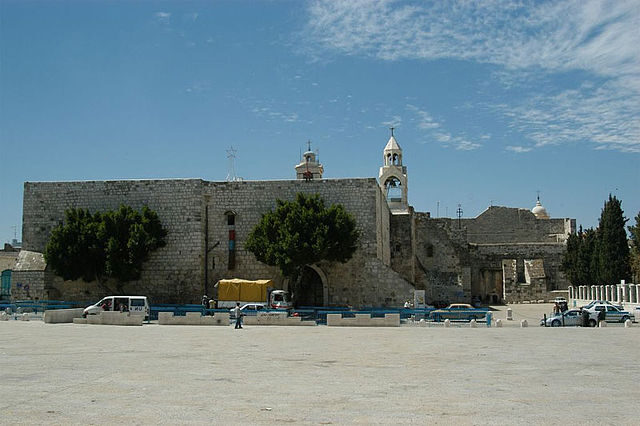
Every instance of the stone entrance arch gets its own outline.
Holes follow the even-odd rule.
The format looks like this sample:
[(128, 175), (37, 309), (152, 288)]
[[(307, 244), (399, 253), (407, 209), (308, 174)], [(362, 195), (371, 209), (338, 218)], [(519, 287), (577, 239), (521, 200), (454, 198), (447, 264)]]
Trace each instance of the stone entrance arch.
[[(301, 279), (301, 287), (295, 296), (297, 300), (297, 305), (302, 306), (328, 306), (328, 280), (321, 268), (316, 265), (306, 265), (304, 268)], [(283, 287), (285, 290), (289, 290), (289, 281), (288, 279), (283, 282)]]

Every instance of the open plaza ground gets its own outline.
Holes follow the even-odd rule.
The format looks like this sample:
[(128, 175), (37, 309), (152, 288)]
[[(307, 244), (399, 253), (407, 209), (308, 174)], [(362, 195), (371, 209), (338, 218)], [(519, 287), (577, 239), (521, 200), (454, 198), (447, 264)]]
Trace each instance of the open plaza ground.
[[(462, 325), (446, 329), (442, 326), (386, 328), (300, 327), (246, 327), (242, 330), (216, 326), (161, 326), (153, 323), (137, 327), (61, 324), (46, 324), (41, 321), (0, 321), (0, 374), (3, 392), (0, 404), (0, 424), (288, 424), (388, 424), (399, 423), (432, 424), (562, 424), (569, 421), (584, 424), (640, 424), (640, 323), (629, 328), (613, 325), (603, 328), (545, 328), (537, 326), (542, 314), (552, 309), (547, 305), (513, 305), (514, 321), (505, 321), (505, 328)], [(494, 312), (494, 318), (505, 318), (505, 306)], [(521, 318), (529, 320), (528, 328), (520, 328)]]

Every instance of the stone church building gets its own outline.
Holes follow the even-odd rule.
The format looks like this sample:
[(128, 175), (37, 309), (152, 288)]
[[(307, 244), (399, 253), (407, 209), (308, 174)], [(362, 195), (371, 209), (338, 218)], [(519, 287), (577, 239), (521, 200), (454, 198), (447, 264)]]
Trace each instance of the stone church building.
[(62, 222), (65, 210), (72, 207), (100, 211), (118, 208), (121, 203), (138, 209), (145, 205), (156, 211), (168, 232), (166, 246), (152, 253), (140, 280), (126, 284), (127, 293), (148, 295), (154, 303), (198, 303), (203, 293), (214, 297), (214, 284), (221, 278), (273, 279), (277, 288), (287, 288), (288, 284), (276, 268), (258, 262), (252, 254), (244, 249), (244, 241), (263, 213), (275, 208), (277, 199), (293, 200), (297, 193), (319, 194), (327, 205), (340, 203), (355, 217), (360, 234), (359, 247), (352, 259), (343, 264), (323, 262), (307, 266), (303, 274), (304, 293), (296, 295), (299, 304), (325, 306), (401, 306), (407, 299), (413, 299), (415, 290), (424, 290), (427, 301), (456, 302), (509, 302), (552, 298), (551, 291), (566, 289), (568, 284), (559, 268), (568, 235), (575, 230), (575, 219), (551, 219), (538, 200), (533, 210), (494, 206), (472, 219), (433, 218), (428, 212), (416, 212), (408, 203), (408, 176), (401, 147), (392, 133), (384, 149), (378, 178), (324, 179), (322, 166), (311, 149), (304, 153), (301, 163), (295, 166), (296, 180), (212, 182), (199, 179), (178, 179), (54, 182), (24, 182), (23, 245), (13, 272), (10, 297), (15, 300), (29, 299), (92, 300), (105, 295), (97, 284), (63, 280), (48, 269), (42, 255), (52, 229)]

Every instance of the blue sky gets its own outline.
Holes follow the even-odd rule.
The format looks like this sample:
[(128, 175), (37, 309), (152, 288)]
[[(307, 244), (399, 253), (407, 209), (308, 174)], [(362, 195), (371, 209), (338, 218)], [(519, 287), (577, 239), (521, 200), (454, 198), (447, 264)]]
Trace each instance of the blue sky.
[(572, 217), (585, 227), (595, 226), (609, 192), (621, 198), (626, 216), (632, 219), (640, 210), (640, 1), (355, 1), (43, 1), (0, 0), (0, 241), (13, 239), (15, 225), (20, 238), (23, 181), (37, 181), (190, 177), (224, 181), (229, 171), (226, 149), (237, 148), (236, 173), (246, 180), (295, 178), (294, 167), (308, 139), (318, 151), (327, 178), (377, 177), (391, 124), (403, 152), (409, 176), (409, 202), (419, 211), (429, 211), (453, 217), (460, 202), (466, 218), (477, 216), (491, 204), (532, 209), (538, 192), (551, 217)]

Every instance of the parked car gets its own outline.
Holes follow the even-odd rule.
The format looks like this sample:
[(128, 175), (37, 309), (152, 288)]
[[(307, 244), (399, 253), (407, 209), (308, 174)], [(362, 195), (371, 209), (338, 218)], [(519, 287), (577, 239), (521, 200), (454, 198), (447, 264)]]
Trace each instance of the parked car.
[[(267, 309), (267, 303), (248, 303), (240, 306), (241, 313), (246, 316), (256, 316), (258, 312), (263, 311)], [(235, 309), (230, 309), (230, 318), (235, 318)]]
[(596, 300), (594, 300), (588, 304), (581, 307), (581, 309), (589, 309), (593, 307), (594, 305), (599, 304), (608, 305), (613, 306), (619, 309), (623, 309), (623, 306), (619, 304), (615, 304), (608, 301)]
[(451, 304), (447, 307), (430, 312), (429, 318), (435, 321), (441, 321), (446, 319), (455, 320), (468, 320), (485, 318), (488, 311), (486, 308), (475, 308), (469, 304), (455, 303), (457, 304)]
[[(581, 325), (581, 311), (578, 309), (572, 309), (556, 314), (551, 315), (550, 317), (546, 318), (546, 326), (550, 327), (571, 326), (577, 326)], [(545, 320), (544, 318), (540, 320), (540, 326), (545, 326)]]
[(149, 304), (146, 296), (109, 296), (102, 299), (98, 302), (85, 308), (83, 311), (83, 317), (87, 317), (89, 315), (95, 315), (103, 311), (114, 311), (127, 312), (133, 315), (144, 315), (145, 319), (148, 319), (150, 312)]
[(584, 308), (582, 309), (588, 312), (590, 316), (589, 323), (591, 326), (595, 326), (597, 323), (597, 316), (600, 311), (605, 311), (606, 314), (605, 319), (606, 322), (624, 322), (628, 319), (635, 321), (635, 318), (633, 313), (623, 310), (607, 302), (605, 303), (597, 303), (588, 308)]

